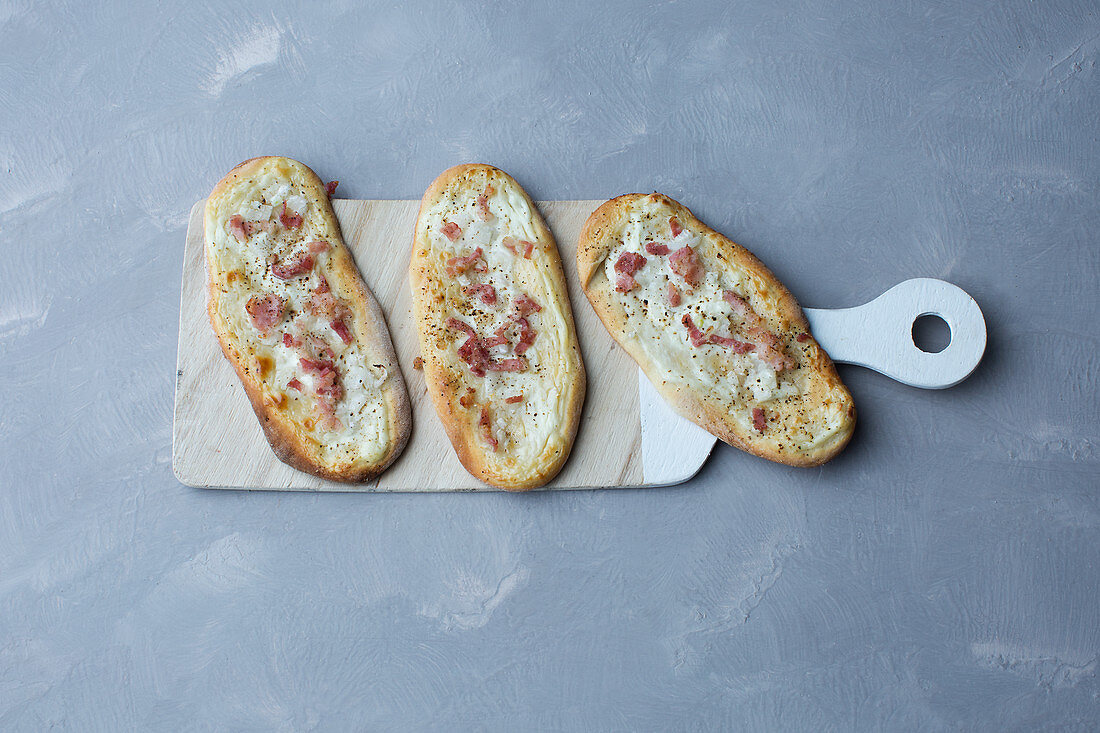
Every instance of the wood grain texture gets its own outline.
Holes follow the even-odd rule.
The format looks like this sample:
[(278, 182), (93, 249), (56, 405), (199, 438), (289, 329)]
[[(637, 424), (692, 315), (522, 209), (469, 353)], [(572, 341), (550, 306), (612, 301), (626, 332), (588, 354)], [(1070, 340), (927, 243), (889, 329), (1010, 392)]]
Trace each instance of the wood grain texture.
[[(403, 455), (377, 479), (358, 485), (339, 484), (299, 472), (280, 462), (270, 449), (235, 374), (222, 355), (206, 316), (202, 214), (204, 202), (197, 203), (191, 213), (184, 255), (173, 435), (173, 469), (180, 482), (194, 487), (324, 491), (469, 491), (496, 490), (477, 481), (461, 466), (446, 437), (428, 397), (422, 373), (411, 368), (419, 349), (411, 314), (407, 272), (418, 201), (358, 201), (337, 199), (332, 202), (344, 237), (365, 280), (384, 310), (414, 410), (412, 437)], [(574, 251), (582, 224), (601, 201), (556, 201), (537, 204), (556, 238), (564, 265), (582, 353), (588, 376), (588, 393), (571, 458), (547, 489), (641, 486), (643, 482), (636, 366), (608, 335), (578, 288)]]

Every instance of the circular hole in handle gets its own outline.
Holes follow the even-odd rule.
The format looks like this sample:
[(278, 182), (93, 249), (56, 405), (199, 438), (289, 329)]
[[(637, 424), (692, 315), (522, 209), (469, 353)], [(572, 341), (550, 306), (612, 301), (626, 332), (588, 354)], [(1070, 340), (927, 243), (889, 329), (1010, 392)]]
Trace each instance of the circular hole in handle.
[(949, 325), (939, 314), (927, 313), (917, 317), (911, 327), (913, 343), (922, 351), (928, 353), (940, 353), (951, 343), (951, 330)]

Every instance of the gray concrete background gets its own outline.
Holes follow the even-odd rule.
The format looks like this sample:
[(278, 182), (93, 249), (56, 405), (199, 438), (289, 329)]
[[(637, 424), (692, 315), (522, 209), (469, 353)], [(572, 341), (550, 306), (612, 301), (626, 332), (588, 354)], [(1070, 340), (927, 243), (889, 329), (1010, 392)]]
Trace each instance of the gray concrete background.
[[(1100, 724), (1100, 542), (1098, 367), (1100, 20), (1095, 2), (701, 3), (452, 4), (267, 3), (247, 10), (230, 3), (43, 3), (0, 0), (0, 730), (335, 730), (1096, 729)], [(911, 389), (859, 368), (841, 368), (862, 415), (850, 449), (823, 469), (785, 469), (720, 445), (698, 478), (679, 489), (507, 495), (297, 495), (201, 491), (180, 486), (170, 472), (170, 430), (182, 250), (187, 211), (237, 161), (268, 152), (296, 156), (353, 198), (417, 198), (437, 172), (454, 163), (486, 160), (512, 172), (536, 198), (594, 198), (657, 189), (682, 200), (709, 223), (755, 251), (808, 307), (852, 306), (911, 276), (948, 278), (976, 296), (991, 331), (987, 359), (970, 380), (943, 393)]]

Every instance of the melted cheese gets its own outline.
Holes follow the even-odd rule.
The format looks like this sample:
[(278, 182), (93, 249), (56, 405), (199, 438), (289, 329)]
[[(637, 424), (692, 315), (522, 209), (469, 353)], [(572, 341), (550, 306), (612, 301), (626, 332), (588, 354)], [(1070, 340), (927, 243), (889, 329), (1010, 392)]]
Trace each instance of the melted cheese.
[[(332, 250), (313, 254), (314, 266), (310, 273), (285, 281), (274, 276), (269, 265), (273, 255), (285, 262), (304, 252), (309, 241), (325, 240), (334, 248), (343, 246), (338, 233), (330, 227), (320, 208), (329, 206), (325, 192), (304, 184), (291, 173), (273, 163), (225, 192), (207, 214), (208, 252), (222, 280), (218, 309), (247, 357), (268, 368), (259, 368), (264, 394), (275, 401), (287, 400), (282, 407), (328, 460), (377, 460), (386, 454), (391, 440), (387, 410), (381, 388), (388, 376), (383, 364), (374, 364), (357, 338), (346, 346), (327, 321), (310, 314), (306, 306), (324, 273), (334, 295), (350, 305), (352, 294), (342, 291), (343, 285), (331, 269)], [(344, 393), (336, 405), (335, 414), (343, 428), (328, 432), (315, 423), (314, 377), (303, 372), (297, 352), (281, 343), (286, 331), (303, 338), (318, 337), (333, 350)], [(253, 295), (271, 293), (284, 297), (287, 316), (264, 335), (254, 326), (244, 306)], [(230, 230), (229, 219), (238, 214), (248, 221), (272, 221), (271, 232), (255, 231), (246, 242), (239, 242)], [(302, 226), (292, 230), (279, 225), (279, 213), (285, 202), (288, 211), (303, 216)], [(301, 392), (287, 386), (295, 378), (303, 384)], [(353, 335), (352, 317), (345, 320)]]
[[(624, 252), (641, 254), (647, 262), (632, 275), (639, 286), (626, 293), (612, 290), (612, 295), (624, 310), (626, 337), (633, 340), (651, 366), (649, 377), (704, 394), (720, 402), (746, 434), (754, 433), (752, 407), (759, 406), (778, 416), (784, 432), (797, 449), (806, 450), (823, 443), (844, 426), (847, 416), (843, 404), (826, 405), (824, 409), (799, 409), (799, 404), (811, 388), (808, 371), (797, 367), (778, 372), (754, 353), (740, 354), (718, 344), (693, 345), (682, 317), (688, 313), (696, 326), (705, 333), (749, 340), (738, 331), (743, 319), (722, 296), (729, 289), (757, 305), (767, 301), (769, 295), (751, 275), (721, 257), (718, 248), (710, 237), (690, 230), (687, 222), (678, 236), (672, 238), (668, 219), (674, 213), (668, 206), (646, 197), (630, 210), (626, 222), (615, 234), (620, 237), (600, 267), (612, 289), (618, 278), (613, 266)], [(670, 267), (670, 254), (687, 245), (692, 247), (707, 270), (703, 281), (693, 288)], [(669, 255), (652, 255), (644, 250), (646, 241), (667, 244)], [(679, 306), (669, 305), (668, 287), (671, 282), (682, 293)], [(769, 308), (753, 308), (766, 319)]]

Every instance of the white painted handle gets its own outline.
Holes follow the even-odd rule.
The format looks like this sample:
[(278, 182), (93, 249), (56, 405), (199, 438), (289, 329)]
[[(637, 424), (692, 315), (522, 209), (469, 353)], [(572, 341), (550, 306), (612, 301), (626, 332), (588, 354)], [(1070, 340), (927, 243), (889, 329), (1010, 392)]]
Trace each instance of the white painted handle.
[[(900, 283), (869, 303), (848, 309), (804, 309), (814, 337), (834, 361), (867, 367), (903, 383), (920, 388), (939, 389), (954, 386), (968, 377), (981, 361), (986, 345), (986, 331), (984, 318), (976, 302), (961, 288), (939, 279), (917, 278)], [(943, 351), (935, 353), (924, 352), (914, 344), (912, 333), (913, 322), (922, 315), (936, 315), (946, 320), (951, 332), (950, 342)]]

